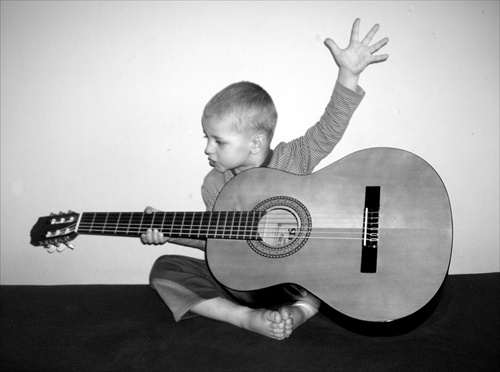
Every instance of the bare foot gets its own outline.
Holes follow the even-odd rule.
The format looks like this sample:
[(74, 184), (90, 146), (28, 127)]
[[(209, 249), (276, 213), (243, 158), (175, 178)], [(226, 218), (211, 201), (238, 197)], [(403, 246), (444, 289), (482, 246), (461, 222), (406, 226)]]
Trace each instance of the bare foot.
[(279, 309), (282, 318), (284, 323), (285, 332), (285, 337), (289, 337), (293, 331), (306, 322), (319, 311), (309, 304), (301, 301), (294, 304), (290, 306), (284, 306)]
[(246, 320), (242, 323), (242, 327), (246, 329), (277, 340), (282, 340), (289, 336), (292, 333), (286, 331), (286, 322), (284, 321), (280, 312), (276, 311), (260, 309), (248, 309)]
[(278, 340), (282, 340), (290, 336), (294, 323), (301, 322), (297, 314), (295, 322), (292, 320), (295, 305), (291, 306), (289, 310), (276, 311), (263, 309), (255, 309), (237, 304), (227, 299), (219, 297), (203, 301), (191, 308), (191, 312), (209, 318), (225, 322), (268, 337)]

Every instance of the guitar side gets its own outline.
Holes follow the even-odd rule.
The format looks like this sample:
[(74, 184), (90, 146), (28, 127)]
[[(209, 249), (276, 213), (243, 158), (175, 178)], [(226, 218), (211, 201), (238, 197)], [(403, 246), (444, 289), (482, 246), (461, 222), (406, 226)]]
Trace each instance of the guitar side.
[[(356, 152), (311, 175), (300, 176), (265, 168), (257, 168), (244, 172), (229, 182), (221, 193), (213, 210), (251, 210), (262, 201), (279, 196), (297, 199), (305, 206), (311, 217), (311, 233), (302, 247), (295, 252), (283, 257), (272, 258), (256, 253), (246, 241), (208, 239), (207, 247), (207, 261), (215, 277), (227, 287), (238, 290), (254, 290), (284, 283), (296, 283), (310, 291), (331, 307), (353, 318), (370, 321), (383, 321), (399, 319), (415, 312), (425, 305), (437, 292), (446, 276), (451, 255), (452, 233), (451, 210), (447, 193), (439, 176), (425, 161), (407, 151), (385, 148), (375, 148)], [(362, 235), (366, 193), (369, 186), (380, 187), (380, 199), (377, 268), (373, 273), (361, 272)]]

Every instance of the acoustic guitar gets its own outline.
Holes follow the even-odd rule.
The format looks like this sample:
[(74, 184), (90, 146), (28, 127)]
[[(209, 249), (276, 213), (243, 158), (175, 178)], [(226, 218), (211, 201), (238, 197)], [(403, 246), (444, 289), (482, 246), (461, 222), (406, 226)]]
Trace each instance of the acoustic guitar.
[(286, 283), (294, 283), (301, 286), (341, 313), (359, 320), (379, 322), (396, 320), (413, 314), (429, 302), (440, 288), (447, 274), (451, 256), (452, 240), (452, 218), (449, 198), (442, 180), (433, 168), (421, 158), (404, 150), (388, 148), (372, 148), (355, 152), (312, 174), (301, 176), (268, 168), (254, 168), (241, 173), (226, 184), (211, 212), (95, 212), (58, 214), (40, 218), (31, 231), (31, 244), (48, 248), (49, 252), (59, 250), (80, 234), (138, 237), (149, 228), (155, 228), (172, 237), (206, 239), (206, 260), (215, 278), (229, 288), (240, 291), (251, 291)]

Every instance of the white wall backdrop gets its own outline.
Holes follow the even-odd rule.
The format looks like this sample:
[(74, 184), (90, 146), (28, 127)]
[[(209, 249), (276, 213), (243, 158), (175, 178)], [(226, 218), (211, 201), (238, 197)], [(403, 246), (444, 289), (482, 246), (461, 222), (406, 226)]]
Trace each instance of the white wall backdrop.
[(452, 204), (454, 220), (454, 244), (450, 273), (473, 273), (499, 271), (499, 1), (389, 2), (255, 2), (1, 1), (1, 284), (76, 284), (147, 283), (150, 268), (156, 257), (170, 252), (202, 257), (201, 253), (173, 245), (143, 246), (137, 239), (81, 236), (75, 241), (76, 250), (51, 255), (29, 244), (29, 232), (39, 216), (61, 211), (142, 211), (147, 204), (166, 210), (204, 210), (199, 188), (208, 169), (200, 120), (203, 106), (214, 93), (234, 81), (249, 80), (261, 84), (274, 98), (280, 117), (274, 144), (301, 135), (323, 112), (336, 78), (337, 68), (322, 41), (329, 36), (346, 47), (354, 18), (360, 17), (363, 36), (375, 22), (382, 26), (376, 39), (388, 36), (391, 43), (383, 50), (391, 55), (386, 63), (368, 67), (359, 84), (368, 92), (340, 145), (322, 166), (361, 148), (380, 146), (403, 148), (419, 155), (432, 164), (446, 184)]

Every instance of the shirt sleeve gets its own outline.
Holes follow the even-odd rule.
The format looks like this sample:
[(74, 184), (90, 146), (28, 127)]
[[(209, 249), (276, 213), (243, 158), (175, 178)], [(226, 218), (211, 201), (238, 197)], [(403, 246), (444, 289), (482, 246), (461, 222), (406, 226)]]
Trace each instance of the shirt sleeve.
[(364, 90), (358, 86), (355, 92), (341, 85), (338, 81), (334, 88), (330, 101), (325, 110), (318, 123), (317, 123), (306, 131), (305, 135), (287, 143), (282, 142), (275, 149), (275, 154), (269, 165), (269, 167), (283, 170), (297, 174), (310, 174), (323, 158), (329, 155), (341, 139), (346, 130), (350, 120), (356, 109), (361, 102), (365, 94)]
[(220, 192), (227, 182), (235, 176), (229, 171), (223, 172), (225, 173), (220, 173), (213, 168), (205, 177), (201, 188), (201, 192), (204, 203), (205, 203), (206, 211), (212, 211), (218, 196)]

